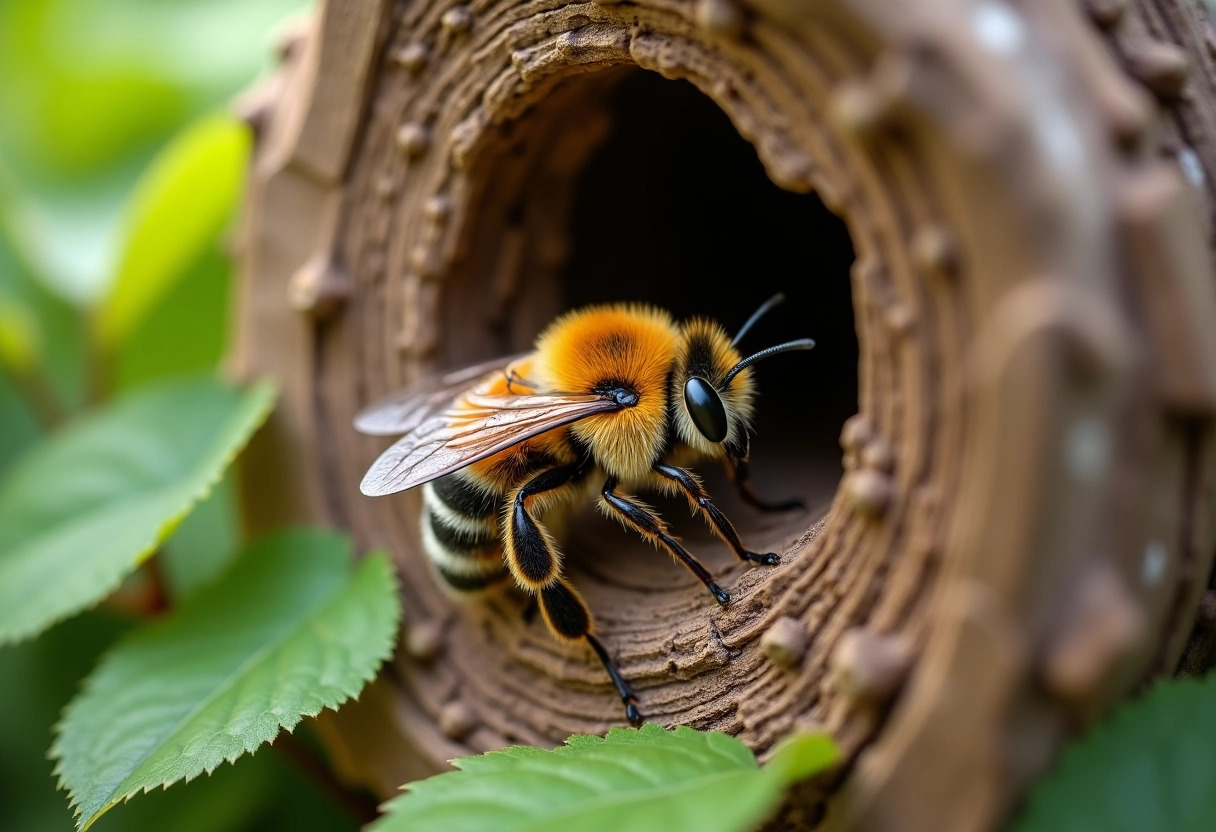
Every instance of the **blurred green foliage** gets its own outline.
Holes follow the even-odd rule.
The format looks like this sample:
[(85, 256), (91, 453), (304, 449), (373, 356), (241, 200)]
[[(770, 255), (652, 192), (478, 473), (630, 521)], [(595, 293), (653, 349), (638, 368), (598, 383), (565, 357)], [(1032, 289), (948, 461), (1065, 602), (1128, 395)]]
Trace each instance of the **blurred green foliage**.
[(267, 742), (291, 742), (280, 730), (294, 731), (303, 715), (313, 716), (357, 696), (392, 651), (396, 638), (400, 608), (391, 562), (380, 552), (352, 565), (352, 545), (345, 536), (328, 530), (292, 529), (260, 538), (221, 578), (154, 623), (141, 627), (107, 653), (63, 715), (52, 751), (59, 773), (85, 828), (109, 808), (143, 791), (188, 781), (252, 753)]
[(211, 488), (272, 410), (276, 389), (266, 381), (239, 392), (213, 378), (190, 378), (160, 383), (119, 397), (78, 418), (39, 442), (0, 478), (0, 645), (35, 636), (54, 623), (102, 601), (169, 537)]
[[(302, 0), (1, 0), (0, 5), (0, 479), (45, 436), (114, 397), (168, 377), (216, 370), (226, 342), (231, 266), (226, 251), (233, 210), (239, 199), (248, 141), (241, 124), (223, 115), (234, 98), (272, 67), (276, 33), (310, 5)], [(0, 826), (6, 832), (53, 832), (74, 827), (65, 792), (57, 791), (48, 754), (53, 726), (103, 652), (136, 623), (105, 606), (61, 623), (37, 639), (0, 649)], [(98, 821), (96, 830), (354, 830), (356, 821), (276, 750), (263, 749), (252, 758), (166, 791), (143, 796)], [(158, 559), (171, 600), (189, 595), (224, 571), (240, 546), (230, 484), (225, 478), (165, 545)]]

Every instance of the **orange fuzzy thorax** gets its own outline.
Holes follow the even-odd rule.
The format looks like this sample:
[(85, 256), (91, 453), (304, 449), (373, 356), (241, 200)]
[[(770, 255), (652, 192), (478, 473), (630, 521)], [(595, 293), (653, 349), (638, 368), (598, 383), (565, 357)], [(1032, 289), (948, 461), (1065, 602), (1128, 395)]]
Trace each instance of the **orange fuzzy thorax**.
[(644, 480), (665, 436), (668, 378), (680, 350), (680, 332), (669, 313), (649, 306), (621, 304), (591, 307), (564, 315), (552, 323), (537, 340), (535, 374), (541, 387), (553, 393), (592, 393), (606, 383), (624, 384), (638, 393), (639, 401), (634, 407), (586, 418), (571, 426), (571, 432), (590, 445), (607, 472), (626, 481)]

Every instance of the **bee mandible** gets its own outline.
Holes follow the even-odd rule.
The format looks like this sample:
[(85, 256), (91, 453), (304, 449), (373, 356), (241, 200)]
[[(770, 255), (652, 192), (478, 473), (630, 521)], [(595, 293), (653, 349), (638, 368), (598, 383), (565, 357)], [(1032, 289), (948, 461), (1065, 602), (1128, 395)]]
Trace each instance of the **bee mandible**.
[(594, 631), (594, 621), (583, 599), (563, 574), (561, 549), (543, 521), (593, 499), (602, 511), (674, 557), (698, 578), (721, 606), (731, 597), (672, 533), (662, 517), (631, 494), (644, 488), (682, 496), (741, 560), (767, 566), (779, 564), (778, 554), (751, 552), (688, 466), (701, 460), (724, 462), (744, 502), (760, 510), (788, 510), (801, 502), (765, 503), (753, 491), (749, 471), (749, 428), (755, 393), (751, 364), (770, 356), (815, 346), (809, 337), (786, 342), (744, 357), (736, 347), (750, 327), (783, 298), (778, 294), (761, 306), (731, 339), (721, 324), (702, 317), (677, 322), (666, 310), (638, 303), (590, 306), (558, 316), (537, 338), (531, 352), (432, 376), (371, 405), (355, 418), (355, 429), (369, 435), (401, 435), (373, 464), (360, 485), (365, 496), (381, 496), (423, 486), (422, 547), (444, 587), (457, 593), (476, 593), (513, 582), (534, 599), (550, 632), (562, 642), (586, 641), (605, 668), (633, 725), (641, 721), (636, 696)]

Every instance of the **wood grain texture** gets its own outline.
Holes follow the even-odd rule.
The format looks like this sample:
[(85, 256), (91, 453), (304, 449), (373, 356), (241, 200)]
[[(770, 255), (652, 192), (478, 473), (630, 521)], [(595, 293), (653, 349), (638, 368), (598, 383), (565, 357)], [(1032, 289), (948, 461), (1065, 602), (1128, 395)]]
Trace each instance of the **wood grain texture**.
[[(362, 545), (388, 547), (402, 572), (406, 622), (397, 656), (372, 697), (326, 721), (345, 774), (390, 795), (400, 782), (456, 756), (516, 742), (552, 746), (574, 732), (600, 733), (618, 721), (612, 688), (589, 652), (555, 643), (511, 595), (457, 606), (437, 588), (418, 546), (418, 495), (364, 499), (357, 483), (386, 443), (354, 433), (350, 421), (362, 406), (424, 373), (519, 350), (561, 308), (577, 176), (610, 134), (613, 91), (639, 70), (691, 82), (727, 115), (781, 189), (815, 193), (846, 222), (856, 258), (850, 277), (859, 353), (857, 413), (842, 428), (840, 485), (824, 511), (746, 521), (742, 531), (757, 550), (783, 552), (783, 565), (767, 572), (707, 556), (735, 603), (719, 610), (693, 580), (589, 516), (570, 528), (571, 573), (650, 720), (732, 732), (762, 755), (794, 727), (823, 726), (837, 737), (850, 761), (833, 779), (794, 792), (777, 825), (936, 832), (993, 830), (1068, 735), (1154, 676), (1210, 662), (1210, 631), (1191, 637), (1212, 568), (1216, 323), (1211, 257), (1216, 91), (1202, 16), (1189, 2), (965, 2), (650, 0), (625, 4), (498, 0), (471, 3), (328, 0), (253, 117), (261, 136), (247, 209), (235, 372), (276, 377), (286, 392), (277, 416), (244, 463), (243, 501), (253, 531), (300, 518), (353, 530)], [(605, 224), (602, 247), (629, 245)]]

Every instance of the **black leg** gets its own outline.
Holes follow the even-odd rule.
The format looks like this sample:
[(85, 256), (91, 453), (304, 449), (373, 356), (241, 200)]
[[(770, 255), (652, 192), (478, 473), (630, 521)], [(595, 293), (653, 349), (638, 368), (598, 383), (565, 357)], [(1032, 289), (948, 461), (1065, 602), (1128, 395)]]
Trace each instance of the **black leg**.
[(587, 633), (585, 638), (596, 653), (613, 682), (624, 705), (627, 719), (635, 726), (639, 726), (642, 722), (642, 718), (636, 704), (637, 700), (633, 690), (623, 678), (615, 664), (608, 655), (602, 644), (592, 634)]
[(553, 634), (561, 640), (572, 641), (585, 638), (597, 655), (612, 681), (624, 705), (627, 719), (634, 725), (640, 724), (641, 717), (636, 704), (636, 697), (603, 646), (591, 632), (592, 623), (590, 613), (578, 593), (565, 580), (559, 580), (539, 590), (539, 606), (546, 623)]
[(652, 512), (615, 493), (617, 482), (616, 478), (609, 478), (604, 484), (601, 495), (605, 502), (622, 522), (649, 540), (659, 543), (686, 566), (690, 571), (704, 583), (719, 604), (725, 606), (731, 598), (713, 579), (711, 573), (674, 538), (669, 534), (665, 525), (659, 517)]
[(641, 722), (636, 697), (601, 644), (592, 634), (592, 617), (582, 599), (561, 574), (561, 555), (549, 534), (533, 515), (527, 504), (528, 498), (556, 489), (584, 475), (590, 466), (589, 460), (548, 470), (535, 476), (517, 491), (512, 502), (510, 529), (505, 541), (504, 552), (509, 568), (520, 584), (533, 595), (525, 619), (538, 608), (551, 634), (560, 640), (570, 642), (584, 639), (589, 643), (606, 670), (624, 705), (627, 719), (635, 726)]
[(560, 576), (561, 558), (553, 540), (533, 516), (527, 505), (528, 498), (559, 488), (585, 473), (588, 468), (587, 463), (581, 462), (555, 467), (536, 475), (517, 490), (512, 501), (510, 530), (504, 541), (504, 552), (508, 567), (520, 585), (536, 590)]
[(773, 502), (765, 501), (756, 494), (750, 480), (749, 462), (747, 457), (731, 458), (729, 465), (730, 473), (742, 500), (750, 506), (762, 512), (771, 513), (805, 509), (806, 505), (804, 501), (798, 498)]
[(685, 469), (657, 463), (653, 468), (659, 475), (676, 483), (680, 488), (694, 509), (700, 511), (714, 530), (732, 549), (738, 558), (742, 560), (770, 566), (780, 563), (780, 556), (775, 553), (760, 554), (749, 550), (744, 546), (737, 532), (731, 523), (712, 502), (700, 482)]

